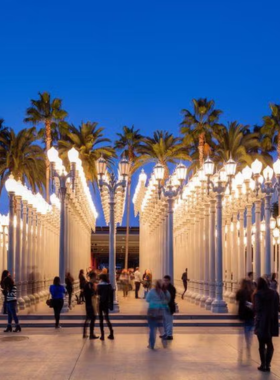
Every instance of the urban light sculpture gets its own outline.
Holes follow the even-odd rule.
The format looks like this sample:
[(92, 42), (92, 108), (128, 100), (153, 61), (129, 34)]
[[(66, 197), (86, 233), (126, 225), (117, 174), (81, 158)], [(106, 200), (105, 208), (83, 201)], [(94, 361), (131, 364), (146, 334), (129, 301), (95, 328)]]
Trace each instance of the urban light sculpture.
[(8, 250), (7, 267), (9, 271), (12, 275), (13, 278), (15, 273), (14, 260), (15, 249), (14, 240), (14, 226), (15, 204), (15, 193), (17, 185), (17, 183), (13, 176), (11, 174), (7, 180), (6, 179), (5, 186), (9, 196), (9, 233)]
[[(110, 282), (114, 290), (116, 290), (116, 253), (115, 248), (116, 220), (115, 216), (116, 196), (118, 189), (121, 188), (124, 194), (127, 184), (127, 179), (129, 172), (130, 163), (126, 158), (122, 158), (119, 164), (119, 171), (120, 179), (116, 178), (114, 173), (112, 172), (108, 174), (107, 167), (107, 163), (105, 159), (101, 156), (96, 162), (96, 166), (98, 177), (98, 183), (101, 195), (101, 197), (105, 187), (109, 193), (109, 197), (107, 200), (109, 204), (109, 274)], [(118, 311), (118, 304), (115, 291), (114, 297), (115, 311)]]
[(175, 199), (182, 191), (183, 184), (186, 179), (187, 174), (187, 170), (186, 166), (181, 163), (177, 166), (174, 174), (170, 177), (165, 186), (162, 185), (162, 181), (164, 180), (165, 171), (164, 166), (159, 163), (154, 167), (154, 172), (155, 178), (158, 184), (158, 196), (160, 200), (161, 194), (167, 199), (168, 209), (168, 216), (167, 239), (167, 261), (166, 270), (168, 275), (174, 280), (174, 258), (173, 235), (174, 206)]
[(215, 299), (211, 305), (211, 311), (220, 313), (227, 312), (227, 305), (223, 298), (223, 253), (222, 230), (222, 201), (223, 195), (228, 187), (231, 193), (232, 181), (236, 171), (236, 165), (235, 161), (230, 158), (227, 162), (225, 166), (225, 172), (220, 170), (216, 185), (210, 180), (214, 173), (214, 163), (209, 157), (205, 162), (203, 168), (204, 168), (204, 172), (207, 178), (207, 186), (208, 192), (212, 189), (212, 192), (216, 194), (216, 203), (217, 225), (217, 234), (216, 265), (216, 290)]

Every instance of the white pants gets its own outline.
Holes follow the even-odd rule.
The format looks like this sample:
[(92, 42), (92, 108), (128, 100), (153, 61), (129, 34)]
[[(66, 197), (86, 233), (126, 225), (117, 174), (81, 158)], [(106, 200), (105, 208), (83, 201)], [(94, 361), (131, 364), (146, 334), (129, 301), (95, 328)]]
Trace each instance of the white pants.
[(168, 336), (173, 336), (173, 316), (170, 312), (169, 310), (164, 310), (164, 315), (163, 319), (165, 335)]

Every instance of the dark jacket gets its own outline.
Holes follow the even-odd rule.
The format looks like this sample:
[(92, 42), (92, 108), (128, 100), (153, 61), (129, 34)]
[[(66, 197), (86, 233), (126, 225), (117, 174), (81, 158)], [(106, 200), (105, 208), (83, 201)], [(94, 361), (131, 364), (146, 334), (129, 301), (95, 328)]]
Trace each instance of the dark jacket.
[(248, 307), (247, 301), (248, 302), (252, 303), (252, 293), (245, 290), (240, 289), (237, 293), (236, 295), (236, 299), (239, 303), (238, 312), (238, 316), (241, 321), (246, 321), (253, 320), (254, 318), (254, 312), (252, 308)]
[(113, 292), (114, 292), (112, 287), (111, 284), (105, 282), (101, 282), (98, 284), (97, 291), (97, 292), (99, 296), (99, 303), (103, 308), (113, 310)]
[(96, 292), (95, 292), (93, 283), (87, 281), (83, 289), (84, 290), (84, 294), (85, 300), (86, 308), (93, 308), (92, 298), (95, 294), (96, 296)]
[(176, 288), (170, 283), (167, 287), (166, 289), (170, 294), (171, 297), (169, 302), (168, 304), (170, 312), (173, 315), (175, 313), (176, 309), (175, 301), (176, 295)]
[(81, 274), (79, 275), (80, 289), (83, 289), (87, 282), (85, 276)]
[(269, 339), (272, 337), (279, 335), (278, 313), (279, 301), (279, 296), (277, 292), (270, 289), (267, 290), (257, 291), (254, 296), (255, 325), (255, 334), (259, 337), (263, 339)]

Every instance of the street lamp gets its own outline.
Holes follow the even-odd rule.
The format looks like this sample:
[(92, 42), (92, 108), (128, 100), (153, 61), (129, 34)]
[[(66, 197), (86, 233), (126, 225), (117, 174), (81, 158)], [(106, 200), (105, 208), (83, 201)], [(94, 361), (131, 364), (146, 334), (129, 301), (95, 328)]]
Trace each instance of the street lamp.
[[(223, 299), (223, 254), (222, 231), (222, 201), (223, 195), (228, 187), (231, 192), (232, 178), (234, 177), (236, 169), (236, 165), (235, 161), (230, 158), (227, 162), (225, 166), (225, 172), (221, 171), (219, 173), (217, 184), (214, 184), (211, 179), (214, 172), (214, 163), (209, 157), (204, 164), (203, 168), (206, 176), (207, 176), (207, 186), (208, 194), (211, 188), (212, 192), (216, 194), (216, 202), (217, 224), (217, 238), (216, 242), (217, 246), (216, 253), (216, 290), (215, 299), (211, 305), (211, 311), (221, 313), (227, 312), (227, 305)], [(224, 172), (226, 175), (225, 177)]]
[[(67, 183), (68, 177), (72, 182), (72, 189), (74, 189), (75, 174), (76, 168), (76, 164), (79, 154), (74, 147), (68, 153), (68, 157), (71, 164), (71, 169), (70, 173), (67, 173), (64, 166), (63, 167), (62, 162), (58, 155), (58, 151), (53, 147), (48, 150), (47, 154), (51, 165), (51, 177), (53, 181), (56, 177), (59, 182), (60, 208), (60, 228), (59, 251), (59, 275), (61, 282), (64, 287), (65, 283), (65, 274), (66, 270), (65, 265), (66, 261), (65, 242), (65, 200), (67, 188)], [(65, 303), (63, 310), (68, 312), (68, 307)], [(51, 196), (53, 202), (57, 202)]]
[(186, 179), (187, 173), (187, 169), (185, 165), (181, 163), (176, 166), (175, 172), (167, 182), (166, 186), (161, 185), (164, 179), (165, 171), (164, 166), (159, 163), (154, 168), (155, 179), (158, 183), (158, 196), (160, 200), (162, 194), (167, 199), (168, 209), (168, 219), (167, 242), (167, 259), (166, 266), (167, 274), (170, 275), (171, 279), (174, 280), (174, 258), (173, 235), (174, 208), (174, 200), (182, 191), (183, 184)]
[(12, 174), (11, 174), (5, 183), (5, 187), (8, 193), (9, 197), (9, 227), (8, 246), (8, 250), (7, 267), (9, 271), (12, 275), (14, 277), (15, 264), (14, 261), (14, 251), (15, 247), (14, 242), (14, 227), (15, 205), (15, 193), (17, 185), (17, 183)]
[[(115, 210), (116, 200), (116, 196), (120, 187), (124, 193), (127, 185), (127, 179), (129, 172), (130, 163), (126, 158), (122, 158), (119, 164), (119, 171), (120, 179), (116, 178), (114, 173), (112, 172), (107, 175), (107, 163), (105, 159), (101, 156), (96, 162), (96, 168), (98, 176), (98, 183), (101, 195), (101, 197), (103, 193), (104, 187), (108, 190), (109, 194), (108, 202), (109, 204), (109, 275), (111, 284), (113, 289), (116, 290), (116, 252), (115, 248), (116, 220)], [(114, 295), (114, 299), (115, 311), (118, 311), (118, 304), (115, 291)]]

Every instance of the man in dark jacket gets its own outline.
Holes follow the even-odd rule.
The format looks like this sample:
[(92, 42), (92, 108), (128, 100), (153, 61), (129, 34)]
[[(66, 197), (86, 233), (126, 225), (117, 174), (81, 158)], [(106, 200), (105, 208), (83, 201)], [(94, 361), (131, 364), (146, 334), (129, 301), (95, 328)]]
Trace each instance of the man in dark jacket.
[(84, 323), (83, 336), (85, 338), (87, 338), (87, 326), (89, 320), (90, 322), (90, 339), (98, 339), (99, 337), (94, 334), (94, 326), (96, 318), (96, 311), (94, 308), (94, 298), (96, 295), (95, 285), (96, 279), (96, 274), (92, 271), (89, 276), (89, 282), (86, 282), (83, 289), (83, 294), (85, 299), (86, 313), (86, 318)]
[(264, 372), (269, 372), (274, 349), (272, 341), (272, 337), (279, 336), (279, 323), (278, 318), (279, 296), (277, 292), (273, 290), (269, 289), (267, 282), (264, 278), (259, 278), (257, 285), (257, 292), (255, 293), (253, 302), (255, 314), (255, 334), (257, 335), (259, 343), (259, 350), (261, 365), (258, 369)]
[(176, 288), (172, 285), (170, 276), (166, 275), (165, 277), (164, 275), (164, 286), (166, 290), (170, 293), (170, 300), (168, 306), (168, 308), (164, 314), (164, 325), (165, 335), (162, 337), (168, 340), (173, 340), (173, 314), (175, 313), (176, 307), (175, 301), (176, 295)]
[(114, 338), (114, 334), (112, 326), (109, 317), (109, 310), (113, 310), (113, 290), (111, 285), (108, 281), (108, 277), (106, 274), (102, 274), (99, 276), (100, 280), (97, 290), (99, 297), (99, 313), (100, 325), (101, 335), (100, 339), (104, 341), (104, 316), (107, 323), (110, 333), (108, 337), (108, 339), (113, 340)]

